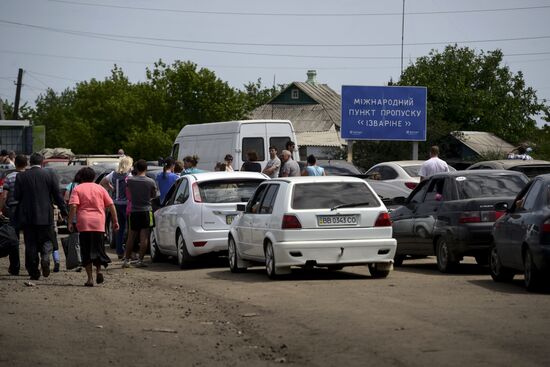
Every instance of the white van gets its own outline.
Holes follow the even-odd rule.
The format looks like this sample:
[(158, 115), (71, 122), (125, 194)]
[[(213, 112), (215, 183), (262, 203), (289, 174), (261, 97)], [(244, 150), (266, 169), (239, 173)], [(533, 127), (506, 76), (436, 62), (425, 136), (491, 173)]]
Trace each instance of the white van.
[(289, 139), (297, 144), (293, 153), (293, 159), (299, 160), (298, 147), (294, 129), (290, 120), (245, 120), (241, 121), (218, 122), (199, 124), (190, 124), (183, 127), (176, 138), (172, 151), (172, 156), (181, 161), (185, 156), (196, 155), (200, 158), (197, 168), (213, 172), (217, 162), (223, 162), (226, 155), (231, 154), (234, 158), (232, 166), (234, 170), (239, 170), (246, 159), (248, 151), (255, 151), (258, 157), (258, 161), (263, 169), (270, 158), (268, 148), (275, 145), (280, 155)]

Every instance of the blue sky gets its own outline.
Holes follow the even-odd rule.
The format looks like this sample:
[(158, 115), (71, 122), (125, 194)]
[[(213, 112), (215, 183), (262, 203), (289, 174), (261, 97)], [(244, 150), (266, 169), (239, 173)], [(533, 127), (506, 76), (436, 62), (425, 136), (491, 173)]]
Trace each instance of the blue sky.
[[(14, 81), (19, 67), (26, 69), (22, 99), (31, 103), (49, 86), (58, 92), (74, 85), (77, 81), (106, 78), (115, 63), (134, 81), (145, 80), (145, 69), (159, 59), (169, 63), (175, 60), (189, 60), (215, 71), (220, 78), (239, 88), (245, 83), (261, 78), (264, 85), (281, 84), (305, 80), (307, 69), (316, 69), (318, 82), (326, 83), (340, 93), (341, 85), (385, 85), (391, 77), (396, 81), (400, 75), (402, 0), (372, 1), (279, 0), (275, 2), (256, 0), (205, 0), (200, 2), (167, 0), (0, 0), (0, 97), (12, 101), (15, 94)], [(405, 0), (404, 66), (433, 49), (442, 50), (448, 42), (454, 42), (480, 50), (503, 49), (505, 63), (515, 72), (522, 70), (528, 85), (537, 89), (539, 98), (550, 100), (550, 74), (547, 70), (550, 63), (550, 1), (534, 0), (465, 0), (460, 2), (447, 0)]]

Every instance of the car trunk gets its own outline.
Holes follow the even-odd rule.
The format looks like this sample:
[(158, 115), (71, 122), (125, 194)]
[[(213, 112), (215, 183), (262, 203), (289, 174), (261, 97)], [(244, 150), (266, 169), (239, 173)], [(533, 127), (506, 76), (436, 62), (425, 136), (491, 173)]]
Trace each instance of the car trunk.
[(237, 215), (239, 213), (236, 209), (238, 203), (203, 203), (201, 206), (201, 221), (203, 229), (208, 230), (228, 230), (232, 221)]
[(295, 236), (310, 240), (327, 240), (368, 239), (391, 237), (391, 226), (381, 226), (377, 221), (382, 213), (387, 213), (383, 207), (374, 207), (372, 208), (345, 208), (333, 210), (328, 209), (324, 210), (310, 210), (294, 211), (294, 215), (300, 220), (301, 228), (300, 233), (294, 233), (293, 237), (297, 239)]

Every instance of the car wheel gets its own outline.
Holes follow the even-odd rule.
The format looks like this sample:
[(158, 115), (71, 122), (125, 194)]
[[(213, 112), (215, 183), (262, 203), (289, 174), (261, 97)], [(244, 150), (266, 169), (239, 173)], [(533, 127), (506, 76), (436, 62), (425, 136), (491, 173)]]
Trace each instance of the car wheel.
[(496, 246), (492, 248), (489, 259), (490, 272), (491, 276), (495, 282), (509, 282), (513, 280), (514, 274), (512, 270), (502, 266), (502, 264)]
[(150, 254), (152, 262), (160, 262), (163, 260), (163, 256), (158, 246), (158, 245), (155, 234), (153, 229), (151, 232), (150, 239)]
[(229, 236), (228, 245), (228, 256), (230, 271), (234, 273), (240, 273), (246, 271), (247, 267), (239, 267), (240, 258), (239, 257), (235, 241), (233, 237)]
[[(385, 264), (382, 264), (374, 263), (372, 264), (368, 264), (368, 268), (370, 273), (373, 278), (378, 278), (376, 279), (384, 278), (388, 277), (388, 276), (390, 272), (390, 267), (389, 267)], [(384, 265), (384, 267), (380, 266)]]
[(542, 278), (532, 258), (532, 255), (529, 249), (527, 249), (524, 256), (524, 280), (525, 286), (528, 291), (536, 291), (540, 289), (542, 284)]
[(404, 259), (405, 259), (405, 255), (396, 255), (394, 258), (394, 266), (398, 267), (402, 266)]
[(440, 272), (444, 273), (448, 273), (454, 271), (459, 263), (451, 259), (449, 244), (445, 237), (439, 237), (436, 248), (436, 254), (437, 266)]
[(485, 266), (489, 264), (491, 254), (488, 254), (484, 253), (475, 256), (476, 263), (481, 266)]
[(189, 267), (193, 261), (193, 259), (190, 255), (187, 249), (185, 241), (182, 234), (181, 231), (178, 235), (177, 240), (177, 258), (178, 264), (182, 270)]
[(276, 279), (278, 276), (275, 257), (272, 243), (268, 241), (265, 246), (264, 250), (265, 254), (265, 258), (266, 272), (269, 278), (274, 279)]

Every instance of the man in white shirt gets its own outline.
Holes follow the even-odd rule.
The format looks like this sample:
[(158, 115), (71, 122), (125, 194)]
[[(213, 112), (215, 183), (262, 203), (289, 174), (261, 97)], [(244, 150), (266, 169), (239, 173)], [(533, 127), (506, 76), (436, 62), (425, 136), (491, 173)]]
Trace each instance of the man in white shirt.
[(271, 178), (277, 178), (279, 175), (279, 170), (281, 165), (281, 161), (280, 160), (277, 156), (277, 148), (273, 146), (269, 146), (270, 159), (267, 163), (266, 166), (262, 172), (267, 175)]
[(432, 146), (430, 150), (430, 159), (423, 163), (419, 172), (419, 176), (421, 177), (421, 181), (427, 179), (431, 176), (437, 173), (445, 172), (449, 172), (449, 169), (447, 163), (439, 158), (439, 150), (438, 146)]

